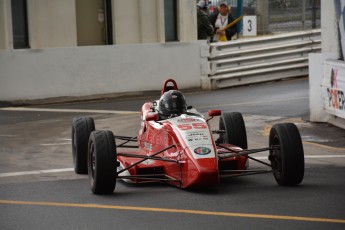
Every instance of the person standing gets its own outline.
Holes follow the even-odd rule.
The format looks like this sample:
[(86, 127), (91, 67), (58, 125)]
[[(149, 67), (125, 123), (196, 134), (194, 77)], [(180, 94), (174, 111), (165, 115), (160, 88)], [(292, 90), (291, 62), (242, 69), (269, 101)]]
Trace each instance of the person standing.
[(213, 42), (217, 42), (220, 41), (219, 37), (225, 35), (227, 40), (229, 41), (237, 32), (236, 27), (236, 25), (233, 26), (225, 30), (222, 29), (225, 27), (233, 21), (235, 20), (230, 12), (230, 7), (227, 2), (224, 1), (219, 4), (218, 11), (210, 15), (209, 19), (211, 23), (214, 27), (215, 29), (215, 33), (213, 37)]
[(211, 24), (209, 20), (207, 12), (208, 8), (206, 3), (205, 0), (200, 0), (197, 4), (197, 22), (198, 40), (210, 40), (214, 33), (214, 28)]

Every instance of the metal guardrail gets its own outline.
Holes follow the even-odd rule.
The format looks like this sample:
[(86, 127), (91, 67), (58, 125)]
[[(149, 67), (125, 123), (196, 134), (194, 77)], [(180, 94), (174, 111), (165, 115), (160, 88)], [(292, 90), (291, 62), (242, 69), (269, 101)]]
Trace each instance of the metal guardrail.
[(309, 60), (308, 59), (309, 53), (321, 52), (321, 29), (298, 32), (248, 39), (231, 41), (222, 43), (210, 43), (210, 55), (209, 59), (210, 65), (210, 72), (209, 77), (212, 89), (222, 88), (241, 85), (276, 80), (293, 77), (304, 76), (308, 75)]

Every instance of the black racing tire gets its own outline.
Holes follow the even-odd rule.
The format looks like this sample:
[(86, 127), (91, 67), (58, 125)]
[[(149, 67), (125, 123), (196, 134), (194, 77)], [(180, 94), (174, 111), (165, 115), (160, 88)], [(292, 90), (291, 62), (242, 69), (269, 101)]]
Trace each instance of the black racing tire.
[(239, 147), (243, 149), (247, 149), (248, 148), (247, 139), (246, 129), (243, 117), (241, 113), (237, 112), (232, 112), (230, 113), (226, 113), (222, 114), (219, 120), (219, 129), (225, 131), (225, 133), (221, 133), (219, 138), (220, 142), (221, 143), (225, 143), (232, 144)]
[(88, 172), (91, 189), (94, 194), (111, 194), (114, 190), (116, 185), (117, 171), (117, 156), (115, 140), (113, 133), (110, 131), (95, 131), (91, 133), (88, 145)]
[(90, 136), (91, 132), (95, 130), (95, 125), (94, 121), (92, 117), (76, 117), (73, 119), (72, 126), (72, 152), (74, 169), (77, 174), (86, 174), (88, 173), (87, 162), (87, 152), (89, 136)]
[(284, 123), (280, 124), (276, 124), (271, 128), (269, 136), (269, 147), (278, 146), (278, 148), (274, 148), (270, 150), (269, 157), (271, 164), (274, 176), (278, 184), (284, 186), (292, 186), (300, 184), (303, 180), (304, 176), (304, 153), (303, 146), (300, 134), (298, 129), (295, 124), (291, 123)]

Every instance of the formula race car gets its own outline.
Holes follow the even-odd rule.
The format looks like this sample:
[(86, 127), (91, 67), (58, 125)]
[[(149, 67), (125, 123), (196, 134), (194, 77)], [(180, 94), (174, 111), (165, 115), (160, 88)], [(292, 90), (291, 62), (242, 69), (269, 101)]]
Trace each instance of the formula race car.
[[(116, 136), (110, 131), (95, 131), (94, 119), (90, 117), (77, 117), (73, 119), (72, 130), (72, 146), (74, 169), (77, 174), (88, 174), (92, 192), (96, 194), (106, 194), (113, 193), (118, 178), (131, 183), (163, 182), (180, 188), (206, 188), (217, 185), (222, 178), (273, 172), (275, 179), (279, 185), (288, 186), (298, 185), (302, 182), (304, 175), (304, 151), (299, 131), (293, 123), (274, 124), (270, 130), (268, 147), (257, 149), (248, 149), (245, 123), (240, 112), (223, 113), (219, 110), (209, 110), (207, 118), (191, 106), (187, 106), (184, 95), (179, 91), (175, 80), (169, 79), (164, 82), (159, 100), (144, 103), (141, 112), (141, 127), (137, 136), (133, 137), (123, 136)], [(247, 167), (250, 159), (268, 167), (267, 169), (251, 170)], [(267, 151), (269, 163), (253, 158), (251, 154)], [(219, 115), (219, 128), (212, 130), (209, 121)]]

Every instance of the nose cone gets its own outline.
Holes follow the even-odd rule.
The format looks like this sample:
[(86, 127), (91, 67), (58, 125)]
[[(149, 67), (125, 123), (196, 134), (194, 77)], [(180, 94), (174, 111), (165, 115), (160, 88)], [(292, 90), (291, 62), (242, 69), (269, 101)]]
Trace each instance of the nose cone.
[(183, 175), (183, 180), (182, 187), (187, 188), (207, 188), (218, 185), (219, 183), (219, 178), (218, 167), (217, 162), (215, 158), (206, 158), (204, 159), (199, 159), (194, 161), (190, 161), (187, 166), (188, 168)]

